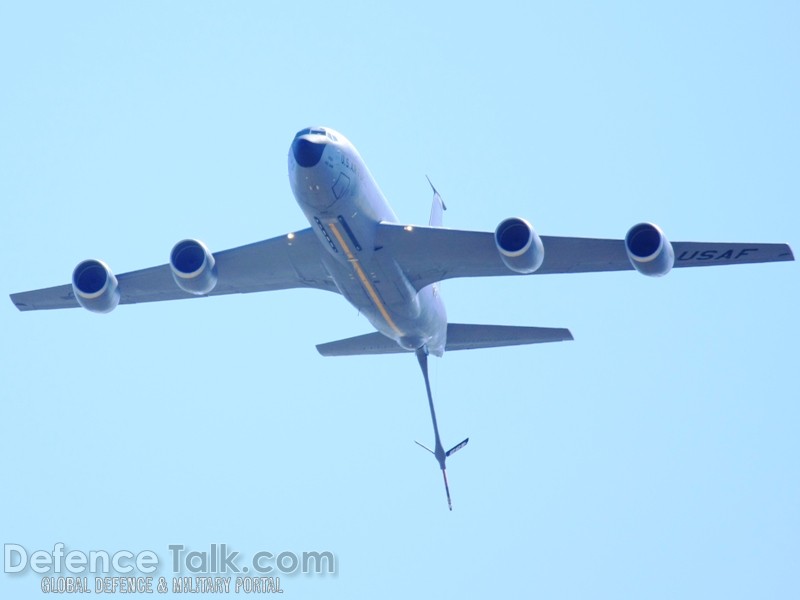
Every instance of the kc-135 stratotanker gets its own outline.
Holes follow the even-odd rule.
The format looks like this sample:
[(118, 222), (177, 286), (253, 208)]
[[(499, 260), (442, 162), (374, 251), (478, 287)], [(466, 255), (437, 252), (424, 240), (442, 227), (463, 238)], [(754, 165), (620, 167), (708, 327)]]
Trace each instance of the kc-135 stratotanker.
[(214, 253), (196, 239), (181, 240), (172, 249), (167, 264), (115, 276), (104, 262), (89, 258), (75, 267), (70, 284), (10, 295), (20, 311), (81, 307), (93, 312), (108, 313), (116, 305), (295, 288), (314, 288), (340, 294), (368, 319), (377, 332), (317, 345), (322, 356), (398, 353), (414, 353), (422, 369), (434, 431), (434, 449), (427, 449), (435, 456), (443, 475), (449, 507), (452, 511), (445, 459), (467, 444), (468, 438), (445, 452), (440, 438), (428, 375), (428, 355), (442, 356), (446, 351), (573, 340), (568, 329), (448, 323), (438, 283), (449, 278), (633, 270), (648, 276), (664, 276), (674, 267), (697, 267), (795, 260), (787, 244), (669, 242), (659, 226), (649, 223), (634, 224), (623, 240), (540, 236), (526, 219), (514, 217), (503, 220), (493, 232), (457, 230), (443, 227), (444, 202), (433, 186), (433, 205), (427, 227), (400, 222), (354, 146), (341, 134), (325, 126), (300, 130), (293, 139), (287, 159), (291, 189), (311, 227), (247, 245)]

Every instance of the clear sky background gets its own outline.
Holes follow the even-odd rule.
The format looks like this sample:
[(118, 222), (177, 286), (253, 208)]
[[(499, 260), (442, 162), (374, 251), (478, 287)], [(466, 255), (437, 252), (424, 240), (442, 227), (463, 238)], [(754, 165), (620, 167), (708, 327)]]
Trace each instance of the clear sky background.
[[(571, 328), (575, 342), (449, 354), (432, 362), (432, 383), (445, 446), (470, 436), (470, 445), (448, 463), (455, 511), (448, 513), (437, 463), (412, 443), (433, 439), (422, 379), (413, 355), (324, 360), (313, 345), (370, 331), (369, 323), (337, 295), (305, 290), (124, 307), (103, 317), (80, 310), (20, 314), (10, 302), (0, 303), (0, 541), (38, 548), (155, 550), (169, 577), (169, 543), (200, 551), (221, 542), (242, 553), (329, 550), (339, 559), (336, 576), (284, 576), (281, 585), (291, 597), (768, 598), (800, 598), (800, 395), (797, 384), (800, 288), (797, 263), (677, 271), (655, 280), (628, 273), (448, 281), (441, 288), (453, 321)], [(218, 251), (308, 226), (288, 186), (286, 156), (295, 131), (316, 123), (336, 128), (355, 143), (401, 220), (426, 223), (431, 199), (427, 173), (448, 203), (447, 226), (491, 231), (505, 216), (525, 216), (541, 234), (619, 238), (639, 220), (658, 222), (672, 240), (787, 242), (800, 251), (800, 7), (796, 2), (486, 3), (220, 2), (0, 2), (0, 253), (3, 294), (65, 283), (78, 261), (101, 257), (118, 273), (163, 263), (176, 240), (196, 236)], [(38, 575), (0, 575), (2, 597), (40, 597)]]

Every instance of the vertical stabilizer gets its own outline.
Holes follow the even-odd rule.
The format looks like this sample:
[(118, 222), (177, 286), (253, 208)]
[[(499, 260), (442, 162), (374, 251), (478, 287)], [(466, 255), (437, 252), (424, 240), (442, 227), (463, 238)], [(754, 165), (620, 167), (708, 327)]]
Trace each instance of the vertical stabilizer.
[(443, 225), (443, 212), (447, 209), (440, 195), (428, 177), (426, 176), (434, 194), (429, 223), (430, 226), (435, 226), (439, 227)]

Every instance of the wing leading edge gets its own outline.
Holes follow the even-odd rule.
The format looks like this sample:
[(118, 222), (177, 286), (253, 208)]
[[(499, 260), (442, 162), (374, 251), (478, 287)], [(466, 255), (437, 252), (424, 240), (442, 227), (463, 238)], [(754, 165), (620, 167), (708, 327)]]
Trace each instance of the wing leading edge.
[[(502, 261), (495, 245), (494, 233), (421, 226), (408, 226), (380, 223), (375, 246), (390, 255), (403, 270), (417, 289), (448, 278), (516, 275)], [(544, 248), (544, 261), (535, 274), (582, 273), (633, 270), (622, 240), (545, 236), (541, 236)], [(795, 260), (790, 248), (787, 244), (672, 242), (676, 268), (758, 263)]]
[[(337, 292), (337, 288), (322, 263), (321, 255), (323, 251), (313, 232), (308, 228), (293, 234), (282, 236), (227, 250), (214, 253), (218, 274), (218, 283), (209, 296), (266, 291), (305, 287)], [(192, 298), (196, 297), (179, 289), (175, 283), (168, 264), (117, 275), (121, 297), (120, 304), (126, 304)], [(20, 311), (79, 307), (70, 283), (59, 286), (12, 294), (11, 299)]]

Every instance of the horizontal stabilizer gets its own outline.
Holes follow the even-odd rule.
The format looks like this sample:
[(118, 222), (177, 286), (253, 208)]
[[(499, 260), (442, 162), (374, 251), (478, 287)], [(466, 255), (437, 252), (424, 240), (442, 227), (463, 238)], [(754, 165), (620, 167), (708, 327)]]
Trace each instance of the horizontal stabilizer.
[[(448, 324), (446, 351), (497, 347), (573, 340), (572, 336), (568, 329), (558, 328), (525, 327), (509, 326), (457, 324)], [(409, 352), (392, 339), (378, 332), (317, 345), (318, 352), (324, 356), (344, 356), (401, 353)]]
[(378, 332), (367, 334), (317, 345), (316, 348), (322, 356), (342, 356), (365, 355), (399, 353), (405, 353), (409, 351), (398, 345), (396, 341)]
[(452, 323), (448, 325), (446, 351), (533, 344), (573, 340), (573, 336), (568, 329), (560, 328), (527, 327), (513, 326), (483, 325), (458, 324)]

